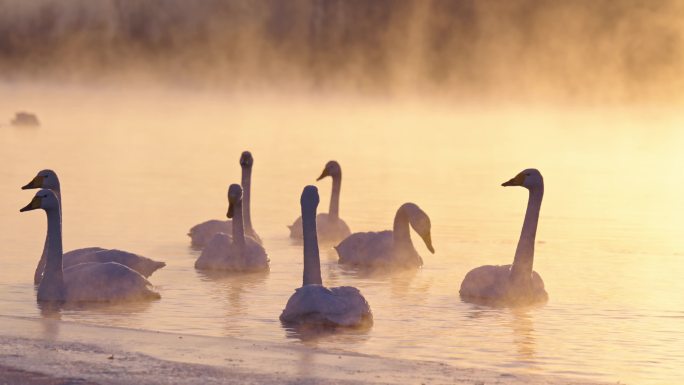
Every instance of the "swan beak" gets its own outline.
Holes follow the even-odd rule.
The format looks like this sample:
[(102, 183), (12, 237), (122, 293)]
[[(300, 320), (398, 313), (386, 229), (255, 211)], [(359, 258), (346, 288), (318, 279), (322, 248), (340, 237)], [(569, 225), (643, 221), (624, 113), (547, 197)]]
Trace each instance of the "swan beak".
[(229, 207), (227, 213), (227, 218), (231, 218), (232, 220), (234, 213), (234, 206), (232, 202), (230, 204), (229, 202)]
[(322, 173), (316, 180), (317, 181), (319, 181), (324, 178), (331, 175), (328, 172), (327, 168), (325, 169), (324, 169)]
[(37, 209), (41, 208), (42, 204), (42, 199), (37, 196), (32, 199), (30, 203), (24, 207), (20, 209), (20, 212), (23, 212)]
[(429, 232), (424, 235), (421, 235), (421, 236), (425, 243), (429, 251), (433, 254), (435, 253), (435, 251), (432, 244), (431, 238), (431, 234)]
[(29, 183), (22, 187), (23, 190), (41, 188), (43, 184), (44, 176), (38, 175), (32, 179)]
[(519, 173), (518, 175), (506, 182), (502, 183), (502, 186), (506, 187), (507, 186), (523, 186), (525, 179), (525, 174), (523, 173)]

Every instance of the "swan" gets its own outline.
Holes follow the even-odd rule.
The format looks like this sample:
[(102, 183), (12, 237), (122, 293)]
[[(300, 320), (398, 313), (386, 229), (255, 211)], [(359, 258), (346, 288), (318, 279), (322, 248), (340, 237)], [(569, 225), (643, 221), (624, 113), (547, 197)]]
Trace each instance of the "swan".
[(359, 327), (372, 325), (372, 313), (369, 305), (358, 289), (347, 286), (337, 287), (328, 289), (322, 285), (319, 252), (316, 227), (316, 209), (319, 202), (318, 189), (314, 186), (305, 186), (301, 196), (301, 202), (304, 260), (303, 284), (290, 298), (280, 316), (281, 323), (293, 325), (304, 325), (309, 324), (327, 326)]
[[(88, 262), (97, 262), (101, 263), (110, 262), (116, 262), (125, 265), (146, 277), (148, 277), (157, 270), (165, 266), (165, 262), (159, 262), (139, 255), (124, 251), (115, 249), (106, 249), (99, 247), (87, 247), (73, 250), (63, 254), (63, 267), (67, 268), (77, 264)], [(60, 204), (60, 216), (62, 211), (61, 200), (61, 191), (59, 178), (54, 170), (46, 169), (40, 171), (29, 183), (22, 187), (23, 190), (41, 188), (53, 190)], [(47, 235), (42, 254), (34, 273), (34, 284), (40, 283), (45, 265), (48, 247), (48, 239)]]
[(361, 232), (352, 234), (335, 247), (339, 257), (339, 263), (358, 267), (373, 268), (391, 267), (396, 268), (413, 268), (422, 266), (422, 259), (414, 247), (410, 235), (409, 224), (422, 238), (430, 252), (434, 253), (431, 238), (431, 225), (429, 217), (420, 207), (413, 203), (405, 203), (397, 210), (394, 220), (393, 230), (388, 230), (380, 232)]
[[(316, 218), (318, 237), (321, 242), (338, 242), (351, 234), (349, 227), (339, 216), (339, 206), (342, 175), (341, 168), (338, 162), (331, 160), (326, 165), (322, 173), (316, 180), (319, 181), (329, 175), (332, 179), (332, 190), (329, 211), (328, 213), (319, 213)], [(290, 227), (290, 238), (302, 239), (302, 232), (301, 215)]]
[(269, 260), (265, 250), (256, 240), (245, 236), (245, 231), (243, 223), (242, 188), (236, 183), (229, 186), (228, 194), (229, 206), (227, 214), (227, 218), (232, 218), (232, 237), (222, 232), (215, 234), (208, 243), (195, 263), (195, 268), (202, 270), (221, 270), (241, 272), (269, 270)]
[[(241, 183), (244, 192), (242, 199), (244, 209), (243, 214), (244, 227), (246, 235), (252, 238), (259, 244), (263, 244), (261, 239), (255, 231), (252, 224), (250, 206), (251, 208), (251, 176), (254, 159), (249, 151), (244, 151), (239, 160), (242, 172)], [(191, 238), (192, 247), (201, 248), (205, 247), (215, 234), (221, 232), (227, 234), (232, 233), (232, 224), (230, 220), (225, 221), (221, 220), (209, 220), (194, 226), (189, 230), (188, 234)]]
[(487, 265), (476, 268), (467, 273), (460, 287), (460, 295), (463, 300), (469, 302), (499, 305), (523, 305), (544, 302), (548, 299), (541, 276), (533, 270), (533, 266), (535, 239), (544, 189), (543, 177), (537, 169), (526, 169), (510, 180), (502, 184), (502, 186), (521, 186), (529, 189), (529, 197), (524, 222), (512, 265)]
[(55, 193), (48, 189), (40, 189), (29, 204), (22, 208), (19, 212), (42, 209), (46, 212), (48, 227), (48, 246), (46, 262), (43, 277), (38, 287), (37, 294), (37, 301), (87, 302), (91, 302), (157, 299), (161, 298), (159, 294), (152, 290), (151, 285), (142, 275), (126, 266), (115, 262), (99, 263), (89, 262), (76, 265), (64, 269), (62, 265), (62, 241), (60, 207), (60, 203)]

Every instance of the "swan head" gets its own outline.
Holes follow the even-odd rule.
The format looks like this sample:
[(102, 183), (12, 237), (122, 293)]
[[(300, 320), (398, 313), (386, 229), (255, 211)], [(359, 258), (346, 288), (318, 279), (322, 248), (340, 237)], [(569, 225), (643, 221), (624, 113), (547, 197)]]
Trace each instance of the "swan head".
[(241, 201), (242, 197), (242, 187), (238, 184), (231, 184), (229, 187), (227, 197), (228, 195), (229, 206), (227, 214), (227, 218), (233, 218), (234, 214), (234, 207), (237, 203)]
[(46, 189), (40, 189), (36, 194), (29, 204), (19, 210), (22, 212), (29, 211), (37, 209), (43, 209), (47, 211), (50, 210), (59, 208), (59, 202), (55, 194), (52, 190)]
[(334, 177), (336, 176), (340, 176), (341, 174), (341, 168), (338, 162), (333, 160), (330, 160), (326, 165), (323, 171), (320, 176), (315, 180), (318, 181), (328, 176)]
[(251, 152), (247, 151), (243, 151), (240, 158), (240, 163), (241, 167), (244, 167), (251, 168), (253, 164), (253, 158)]
[(502, 186), (521, 186), (526, 188), (531, 189), (539, 187), (543, 187), (543, 178), (540, 172), (536, 169), (525, 169), (519, 173), (513, 178), (506, 182), (502, 183)]
[(320, 201), (317, 187), (312, 185), (307, 185), (303, 190), (301, 195), (300, 202), (302, 208), (307, 207), (311, 208), (316, 209)]
[(434, 254), (435, 251), (432, 244), (431, 235), (431, 223), (430, 219), (426, 213), (416, 205), (412, 203), (405, 203), (399, 210), (403, 209), (408, 212), (409, 222), (412, 228), (417, 232), (424, 242), (429, 251)]
[(41, 188), (55, 190), (59, 190), (59, 180), (56, 173), (53, 170), (47, 169), (38, 172), (36, 176), (27, 184), (21, 187), (23, 190)]

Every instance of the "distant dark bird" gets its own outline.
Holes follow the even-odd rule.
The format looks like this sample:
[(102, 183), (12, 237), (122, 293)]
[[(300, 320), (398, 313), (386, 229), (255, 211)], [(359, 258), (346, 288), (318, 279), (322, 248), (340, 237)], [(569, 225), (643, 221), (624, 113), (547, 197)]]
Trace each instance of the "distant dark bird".
[[(245, 234), (260, 244), (262, 244), (261, 239), (255, 231), (252, 224), (251, 217), (251, 174), (254, 161), (252, 155), (249, 151), (244, 151), (241, 155), (239, 162), (242, 170), (241, 185), (243, 192), (242, 196), (243, 216)], [(209, 220), (194, 226), (189, 230), (188, 234), (191, 238), (191, 243), (193, 247), (202, 248), (212, 239), (214, 235), (220, 232), (227, 234), (232, 234), (232, 220)]]
[(460, 295), (463, 300), (469, 302), (499, 306), (524, 305), (548, 301), (548, 295), (544, 287), (544, 282), (538, 273), (533, 270), (534, 249), (537, 227), (544, 190), (543, 176), (537, 169), (526, 169), (510, 180), (502, 184), (502, 186), (521, 186), (529, 189), (529, 199), (524, 222), (512, 265), (487, 265), (476, 268), (467, 273), (461, 285)]
[(14, 118), (10, 121), (11, 125), (18, 127), (35, 127), (40, 126), (40, 122), (35, 114), (27, 112), (17, 112)]
[[(331, 160), (326, 165), (322, 173), (316, 180), (319, 181), (324, 178), (330, 176), (332, 179), (332, 189), (329, 212), (327, 213), (319, 213), (317, 216), (317, 225), (318, 239), (322, 242), (338, 242), (351, 234), (349, 227), (339, 216), (340, 197), (342, 176), (341, 167), (337, 161)], [(302, 233), (301, 216), (299, 216), (292, 225), (288, 226), (290, 230), (290, 237), (296, 239), (302, 239)]]
[(372, 314), (369, 305), (357, 288), (347, 286), (337, 287), (328, 289), (322, 285), (319, 251), (316, 228), (316, 211), (319, 201), (318, 192), (316, 186), (305, 186), (300, 199), (302, 216), (304, 265), (303, 278), (303, 284), (290, 298), (280, 316), (280, 320), (286, 325), (309, 325), (355, 327), (371, 326), (372, 322)]

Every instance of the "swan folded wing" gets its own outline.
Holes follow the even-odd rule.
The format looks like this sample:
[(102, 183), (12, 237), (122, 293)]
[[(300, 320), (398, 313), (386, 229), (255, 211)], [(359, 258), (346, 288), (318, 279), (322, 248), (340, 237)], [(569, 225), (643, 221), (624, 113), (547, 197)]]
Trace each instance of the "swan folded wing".
[[(351, 232), (349, 227), (342, 219), (338, 218), (332, 220), (328, 213), (320, 213), (316, 216), (317, 228), (317, 234), (319, 241), (330, 242), (335, 242), (349, 236)], [(301, 217), (300, 215), (293, 224), (288, 226), (290, 230), (290, 237), (298, 239), (303, 238)]]
[(267, 269), (269, 261), (265, 249), (260, 244), (250, 237), (245, 237), (245, 256), (240, 255), (237, 246), (234, 244), (231, 236), (224, 233), (217, 233), (205, 247), (200, 256), (195, 263), (196, 269), (237, 271), (255, 271)]
[(299, 323), (324, 324), (351, 327), (360, 325), (373, 320), (369, 305), (357, 289), (352, 287), (341, 287), (328, 289), (320, 285), (306, 285), (296, 290), (289, 300), (280, 317), (281, 321), (288, 323)]
[(160, 295), (152, 290), (152, 285), (141, 275), (128, 267), (115, 262), (101, 263), (90, 262), (76, 265), (64, 270), (65, 297), (67, 301), (80, 302), (94, 302), (123, 301), (153, 299), (159, 299)]
[(459, 293), (463, 299), (477, 303), (501, 305), (524, 305), (548, 301), (548, 295), (545, 290), (543, 281), (540, 275), (535, 271), (532, 272), (528, 284), (520, 286), (513, 283), (510, 278), (511, 264), (507, 265), (487, 265), (476, 268), (468, 272), (461, 285)]
[(237, 252), (232, 242), (232, 237), (228, 234), (221, 232), (219, 232), (212, 237), (205, 247), (195, 263), (195, 267), (199, 269), (226, 269), (230, 270), (234, 269), (234, 258), (229, 258)]
[(290, 237), (292, 238), (299, 239), (303, 237), (302, 226), (302, 220), (301, 216), (295, 220), (293, 224), (288, 226), (288, 227), (290, 231)]
[(192, 227), (188, 233), (191, 238), (191, 245), (197, 247), (205, 247), (216, 233), (222, 232), (228, 234), (232, 233), (232, 221), (228, 220), (227, 221), (219, 220), (209, 220)]
[[(63, 254), (63, 263), (66, 263), (67, 259), (73, 259), (79, 261), (83, 258), (84, 255), (88, 255), (99, 251), (108, 250), (100, 247), (88, 247), (72, 250)], [(84, 261), (82, 262), (78, 262), (73, 264), (88, 262)]]
[(92, 262), (102, 263), (115, 262), (126, 266), (136, 271), (145, 277), (149, 277), (153, 273), (166, 265), (164, 262), (158, 262), (148, 258), (132, 253), (116, 249), (104, 249), (96, 247), (80, 249), (66, 253), (63, 257), (63, 267), (65, 268), (83, 263)]
[(339, 256), (339, 263), (344, 264), (365, 266), (371, 266), (382, 262), (391, 251), (393, 246), (393, 242), (392, 231), (387, 230), (380, 232), (372, 232), (354, 233), (342, 241), (339, 245), (335, 247)]
[(321, 213), (317, 215), (317, 233), (319, 241), (327, 241), (325, 242), (338, 241), (349, 236), (351, 232), (347, 224), (341, 219), (332, 217), (326, 213)]

